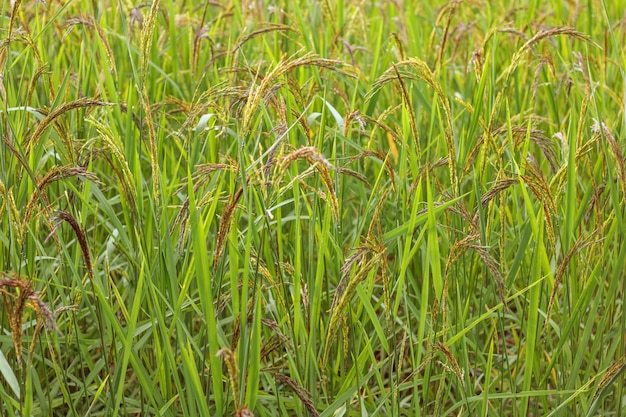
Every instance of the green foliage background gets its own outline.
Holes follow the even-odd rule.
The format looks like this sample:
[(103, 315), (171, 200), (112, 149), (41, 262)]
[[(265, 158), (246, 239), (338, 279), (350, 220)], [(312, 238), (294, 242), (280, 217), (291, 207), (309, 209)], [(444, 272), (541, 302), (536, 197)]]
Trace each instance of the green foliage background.
[(2, 416), (78, 415), (239, 416), (582, 416), (623, 414), (626, 321), (623, 311), (626, 221), (625, 109), (626, 21), (621, 2), (587, 1), (374, 1), (350, 0), (246, 1), (12, 0), (0, 4), (0, 412)]

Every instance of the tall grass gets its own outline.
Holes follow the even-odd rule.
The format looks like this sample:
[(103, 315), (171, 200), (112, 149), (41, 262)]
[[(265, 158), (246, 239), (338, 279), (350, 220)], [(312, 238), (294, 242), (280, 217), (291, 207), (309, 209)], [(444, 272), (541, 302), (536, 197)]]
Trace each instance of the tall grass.
[(623, 415), (626, 321), (623, 310), (626, 250), (625, 55), (626, 24), (619, 2), (526, 1), (511, 7), (507, 1), (394, 2), (328, 1), (103, 1), (45, 2), (18, 0), (0, 4), (0, 415), (5, 416), (71, 415), (243, 416), (570, 416)]

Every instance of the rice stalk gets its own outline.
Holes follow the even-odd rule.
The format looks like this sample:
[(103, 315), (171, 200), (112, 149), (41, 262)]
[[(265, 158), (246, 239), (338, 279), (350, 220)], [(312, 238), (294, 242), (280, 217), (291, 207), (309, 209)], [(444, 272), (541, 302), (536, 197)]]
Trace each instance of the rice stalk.
[[(205, 114), (209, 111), (213, 114), (216, 119), (222, 121), (222, 125), (226, 125), (226, 112), (219, 103), (219, 99), (226, 99), (231, 97), (238, 98), (242, 96), (242, 88), (226, 86), (225, 83), (219, 83), (210, 87), (198, 95), (199, 90), (203, 84), (198, 82), (198, 87), (194, 93), (194, 97), (187, 110), (188, 114), (186, 119), (176, 131), (172, 135), (179, 138), (186, 137), (183, 132), (187, 131), (193, 125), (198, 123), (198, 117)], [(219, 129), (216, 125), (215, 129)]]
[[(58, 327), (56, 321), (60, 314), (66, 311), (74, 310), (78, 309), (76, 305), (61, 307), (52, 312), (49, 306), (45, 303), (36, 295), (36, 300), (32, 300), (31, 306), (35, 307), (37, 304), (36, 310), (39, 314), (39, 318), (37, 324), (33, 333), (31, 343), (29, 347), (29, 355), (32, 357), (35, 351), (40, 333), (44, 329), (49, 332), (54, 331), (60, 336), (65, 336)], [(56, 355), (53, 343), (48, 345), (48, 346), (51, 357), (53, 361), (56, 361)], [(65, 334), (67, 337), (71, 337), (71, 334)], [(71, 333), (73, 329), (69, 329)]]
[[(21, 215), (21, 230), (20, 235), (25, 235), (31, 218), (33, 215), (37, 202), (42, 201), (45, 214), (44, 218), (50, 228), (54, 228), (49, 215), (51, 207), (46, 192), (47, 186), (57, 181), (63, 180), (67, 178), (76, 177), (85, 179), (96, 183), (100, 183), (96, 175), (92, 173), (87, 172), (85, 168), (79, 167), (61, 166), (63, 167), (52, 167), (37, 183), (37, 192), (32, 194)], [(54, 239), (58, 247), (59, 242), (55, 234)]]
[(262, 100), (266, 99), (272, 88), (278, 84), (278, 79), (295, 68), (303, 66), (314, 66), (337, 72), (350, 77), (356, 77), (340, 68), (346, 64), (340, 61), (322, 58), (318, 58), (312, 53), (308, 53), (300, 57), (293, 56), (287, 59), (283, 59), (274, 66), (269, 73), (262, 78), (257, 86), (251, 86), (247, 100), (242, 112), (241, 125), (242, 137), (247, 137), (251, 128), (250, 124), (253, 116)]
[(150, 106), (145, 84), (141, 94), (141, 103), (143, 110), (148, 132), (151, 170), (152, 189), (156, 207), (160, 205), (160, 185), (159, 162), (158, 157), (157, 136), (152, 115), (152, 110)]
[(438, 51), (436, 59), (434, 65), (434, 71), (437, 72), (443, 64), (443, 56), (448, 39), (449, 30), (451, 23), (453, 17), (458, 7), (462, 2), (461, 0), (451, 0), (441, 9), (436, 19), (435, 26), (441, 26), (445, 18), (444, 29), (441, 42)]
[(386, 319), (389, 326), (391, 326), (392, 299), (391, 292), (393, 285), (389, 272), (389, 268), (387, 256), (385, 256), (387, 250), (384, 244), (383, 229), (381, 225), (381, 213), (391, 191), (388, 187), (384, 189), (378, 202), (375, 207), (371, 222), (370, 223), (367, 234), (367, 240), (375, 243), (376, 249), (382, 253), (380, 269), (383, 286), (383, 297)]
[(10, 17), (8, 32), (7, 40), (10, 40), (15, 26), (15, 23), (17, 19), (17, 15), (22, 2), (22, 0), (14, 0), (13, 6)]
[(36, 146), (41, 137), (47, 128), (59, 117), (69, 111), (80, 108), (99, 107), (111, 106), (115, 103), (104, 102), (96, 99), (86, 98), (82, 98), (73, 101), (64, 103), (48, 113), (44, 119), (39, 123), (33, 134), (24, 141), (23, 146), (24, 146), (26, 155), (28, 155), (31, 149)]
[(349, 326), (347, 314), (343, 314), (341, 317), (341, 328), (342, 332), (343, 346), (342, 344), (343, 349), (342, 353), (344, 358), (348, 357), (349, 350), (350, 334), (350, 326)]
[(111, 46), (108, 41), (102, 28), (98, 22), (92, 17), (91, 19), (99, 38), (101, 42), (104, 47), (105, 52), (108, 66), (108, 70), (112, 73), (113, 79), (116, 80), (118, 72), (117, 71), (117, 67), (115, 61), (115, 57)]
[[(223, 171), (237, 172), (239, 168), (237, 162), (225, 156), (224, 157), (228, 163), (205, 163), (197, 165), (191, 178), (193, 182), (194, 192), (198, 192), (200, 188), (209, 182), (213, 173)], [(187, 189), (187, 180), (184, 179), (180, 187), (174, 192), (177, 194), (182, 192)]]
[(370, 184), (366, 177), (362, 174), (356, 171), (343, 167), (338, 167), (335, 169), (337, 173), (342, 174), (353, 177), (354, 178), (364, 183), (365, 185), (370, 186)]
[[(500, 261), (500, 265), (506, 265), (507, 233), (507, 203), (508, 199), (505, 193), (501, 193), (499, 199), (499, 213), (498, 213), (500, 221), (500, 236), (499, 243), (500, 255), (499, 253)], [(505, 306), (507, 304), (502, 304)]]
[[(599, 134), (594, 134), (584, 145), (582, 142), (584, 135), (583, 133), (586, 115), (589, 101), (589, 97), (585, 96), (582, 101), (576, 136), (576, 150), (574, 158), (576, 162), (578, 161), (591, 150), (593, 144), (599, 140), (600, 136)], [(557, 132), (554, 136), (560, 139), (561, 143), (564, 162), (550, 182), (550, 186), (557, 191), (563, 189), (563, 185), (566, 179), (568, 160), (567, 156), (569, 152), (569, 146), (566, 137), (561, 132)]]
[(556, 240), (554, 229), (553, 218), (557, 218), (556, 204), (552, 195), (552, 193), (545, 177), (532, 157), (527, 158), (526, 170), (527, 174), (521, 176), (521, 178), (541, 203), (543, 208), (546, 228), (550, 242), (554, 248)]
[(605, 138), (617, 163), (618, 171), (618, 176), (623, 195), (626, 196), (626, 163), (623, 155), (621, 146), (612, 134), (604, 122), (594, 119), (594, 123), (592, 127), (592, 132)]
[(601, 240), (591, 240), (590, 238), (597, 235), (597, 230), (590, 233), (588, 237), (584, 239), (580, 239), (570, 248), (557, 269), (555, 274), (553, 287), (550, 295), (541, 339), (545, 341), (544, 337), (550, 324), (550, 322), (554, 308), (555, 300), (564, 276), (571, 261), (578, 252), (590, 246), (599, 242)]
[(584, 127), (589, 103), (591, 99), (590, 94), (586, 94), (583, 98), (581, 105), (580, 112), (576, 134), (576, 146), (578, 150), (582, 147), (584, 138)]
[(439, 341), (434, 343), (434, 347), (438, 350), (443, 353), (452, 371), (462, 383), (465, 379), (464, 374), (459, 365), (450, 348), (443, 343)]
[(328, 21), (328, 23), (331, 28), (335, 28), (336, 24), (336, 20), (335, 18), (330, 0), (321, 0), (320, 4), (322, 12), (324, 19)]
[[(237, 172), (238, 168), (237, 162), (229, 161), (230, 163), (201, 164), (197, 166), (192, 178), (194, 185), (194, 192), (198, 192), (201, 187), (209, 182), (212, 173), (222, 171), (226, 171)], [(176, 228), (180, 226), (177, 247), (181, 250), (189, 229), (189, 224), (188, 220), (189, 214), (189, 197), (186, 197), (170, 229), (170, 235), (173, 235)], [(214, 194), (209, 191), (201, 199), (197, 204), (201, 207), (208, 203)], [(176, 190), (174, 194), (178, 194), (187, 189), (186, 179), (181, 186)]]
[[(292, 341), (283, 333), (279, 325), (276, 321), (268, 319), (262, 318), (260, 322), (272, 332), (274, 337), (279, 341), (280, 346), (285, 347), (288, 351), (293, 352), (295, 351)], [(270, 349), (263, 349), (261, 355), (262, 358), (269, 356)]]
[(492, 39), (495, 34), (499, 33), (503, 33), (513, 35), (518, 37), (525, 41), (527, 40), (527, 35), (523, 32), (517, 29), (510, 26), (497, 26), (495, 27), (489, 28), (482, 42), (482, 51), (484, 56), (486, 51), (487, 43)]
[(121, 173), (118, 177), (121, 183), (124, 194), (131, 207), (131, 212), (135, 211), (136, 204), (138, 199), (136, 191), (133, 185), (134, 181), (133, 176), (128, 165), (126, 158), (122, 150), (122, 145), (115, 135), (112, 133), (111, 127), (92, 117), (87, 118), (87, 122), (91, 123), (96, 129), (104, 143), (105, 147), (117, 160), (121, 167)]
[(147, 19), (145, 21), (142, 29), (140, 51), (140, 88), (144, 88), (146, 77), (149, 66), (149, 62), (152, 45), (152, 40), (154, 33), (155, 22), (159, 7), (159, 0), (153, 0), (151, 4)]
[(363, 114), (360, 115), (366, 123), (372, 123), (374, 126), (370, 134), (370, 138), (365, 149), (371, 149), (375, 147), (373, 143), (377, 130), (380, 129), (386, 132), (390, 147), (393, 152), (394, 158), (394, 162), (397, 162), (398, 154), (396, 145), (400, 146), (402, 142), (402, 135), (387, 124), (382, 121), (388, 116), (404, 105), (401, 103), (387, 108), (376, 118)]
[(95, 30), (96, 33), (100, 41), (104, 48), (108, 66), (108, 70), (112, 73), (113, 79), (117, 79), (117, 68), (114, 53), (109, 42), (108, 41), (102, 28), (93, 16), (78, 17), (67, 19), (65, 26), (69, 28), (63, 36), (65, 38), (73, 26), (82, 25), (91, 30)]
[[(275, 290), (279, 288), (279, 285), (274, 278), (269, 270), (259, 259), (257, 254), (253, 254), (255, 255), (251, 255), (250, 260), (252, 264), (258, 271), (261, 275), (269, 284), (269, 289)], [(283, 309), (283, 311), (288, 311), (287, 305), (284, 298), (282, 291), (276, 291), (275, 294), (277, 295), (278, 301)]]
[(9, 206), (9, 210), (12, 217), (13, 223), (14, 228), (16, 232), (16, 239), (18, 244), (20, 245), (23, 243), (26, 231), (20, 219), (22, 218), (21, 214), (18, 210), (13, 193), (13, 187), (9, 188), (7, 195)]
[(397, 191), (397, 186), (395, 176), (395, 172), (393, 166), (389, 157), (384, 155), (381, 150), (374, 151), (370, 150), (365, 150), (360, 153), (350, 158), (349, 163), (362, 159), (369, 157), (377, 158), (382, 162), (391, 183), (393, 191)]
[(7, 207), (7, 201), (8, 201), (6, 188), (1, 179), (0, 181), (0, 218), (4, 218), (3, 217), (4, 212)]
[(330, 310), (334, 311), (344, 293), (350, 279), (350, 275), (353, 266), (364, 261), (366, 254), (372, 249), (366, 246), (363, 246), (355, 249), (353, 254), (345, 260), (340, 270), (340, 279), (335, 290)]
[(281, 162), (281, 172), (284, 172), (289, 164), (299, 159), (304, 159), (318, 172), (328, 191), (328, 200), (331, 206), (332, 212), (336, 220), (338, 220), (340, 215), (338, 201), (330, 172), (334, 168), (321, 152), (313, 147), (302, 147), (285, 156)]
[[(480, 116), (478, 119), (479, 124), (483, 129), (483, 134), (469, 154), (466, 160), (466, 164), (464, 170), (464, 174), (470, 171), (477, 156), (482, 151), (482, 157), (478, 165), (484, 169), (485, 165), (485, 159), (487, 156), (487, 148), (489, 144), (493, 145), (495, 135), (492, 131), (496, 116), (496, 113), (499, 108), (499, 106), (502, 95), (498, 92), (487, 126)], [(500, 156), (498, 152), (495, 153)], [(473, 114), (473, 107), (472, 112)]]
[[(337, 292), (330, 311), (331, 316), (329, 322), (322, 360), (322, 370), (328, 362), (329, 354), (338, 331), (341, 326), (346, 309), (349, 305), (358, 285), (364, 281), (370, 273), (379, 269), (382, 265), (382, 259), (385, 255), (383, 250), (374, 246), (365, 246), (357, 249), (356, 253), (345, 262), (341, 269), (344, 280), (348, 282), (338, 284), (346, 286), (342, 292), (338, 287)], [(347, 278), (353, 265), (358, 262), (356, 271), (351, 278)], [(368, 258), (367, 254), (371, 254)]]
[(420, 139), (419, 132), (417, 128), (417, 123), (414, 109), (410, 100), (406, 86), (403, 79), (400, 74), (396, 65), (394, 63), (393, 67), (396, 78), (398, 82), (400, 94), (402, 98), (406, 111), (409, 117), (409, 123), (413, 139), (417, 160), (421, 159), (421, 154)]
[(434, 404), (435, 404), (433, 412), (433, 417), (439, 417), (441, 413), (441, 409), (443, 402), (443, 397), (445, 390), (445, 388), (448, 384), (446, 380), (447, 373), (449, 372), (449, 368), (442, 362), (437, 362), (442, 366), (443, 370), (440, 376), (439, 382), (437, 386), (438, 387), (436, 392)]
[(240, 397), (238, 379), (239, 381), (239, 374), (238, 362), (236, 356), (236, 352), (228, 348), (223, 348), (218, 351), (216, 355), (222, 358), (225, 364), (226, 364), (227, 372), (233, 395), (233, 399), (235, 406), (236, 410), (239, 410), (241, 408), (239, 402)]
[(488, 252), (489, 247), (472, 244), (470, 244), (469, 247), (477, 252), (483, 262), (487, 267), (494, 279), (496, 286), (498, 296), (503, 305), (506, 310), (507, 308), (506, 287), (504, 277), (500, 271), (498, 263), (492, 255)]
[[(370, 99), (380, 87), (394, 80), (403, 79), (411, 79), (416, 75), (416, 79), (420, 79), (426, 82), (435, 92), (444, 115), (444, 124), (443, 128), (448, 150), (448, 162), (453, 189), (458, 193), (458, 178), (456, 172), (456, 153), (452, 129), (452, 116), (449, 101), (435, 74), (424, 61), (416, 57), (412, 57), (407, 60), (395, 64), (378, 78), (370, 91), (366, 96), (366, 100)], [(400, 73), (399, 68), (407, 66), (415, 70), (415, 75)], [(416, 148), (419, 156), (419, 148), (416, 143)]]
[(454, 263), (464, 255), (470, 247), (471, 243), (479, 239), (481, 235), (475, 234), (469, 234), (462, 239), (455, 241), (450, 248), (446, 262), (445, 270), (446, 276)]
[(462, 239), (455, 242), (450, 249), (445, 268), (447, 276), (453, 264), (457, 262), (469, 249), (474, 250), (479, 256), (493, 277), (495, 282), (498, 296), (505, 309), (507, 304), (506, 297), (506, 286), (504, 278), (500, 271), (498, 262), (489, 252), (490, 247), (479, 245), (473, 242), (480, 240), (480, 236), (477, 232), (466, 236)]
[(202, 24), (197, 27), (195, 31), (194, 37), (192, 45), (191, 60), (191, 68), (194, 75), (197, 71), (198, 66), (198, 62), (200, 55), (200, 44), (202, 40), (206, 39), (209, 43), (210, 52), (210, 56), (214, 56), (215, 52), (213, 48), (214, 41), (209, 34), (209, 26)]
[(141, 38), (140, 57), (139, 80), (139, 87), (140, 100), (146, 122), (149, 140), (149, 145), (151, 164), (152, 190), (156, 205), (160, 205), (160, 196), (159, 175), (156, 133), (146, 82), (152, 45), (152, 39), (154, 35), (155, 22), (159, 7), (159, 0), (153, 0), (146, 20), (142, 30)]
[(537, 43), (544, 39), (545, 39), (557, 36), (568, 36), (578, 40), (584, 41), (598, 48), (602, 48), (598, 44), (591, 39), (588, 35), (581, 33), (570, 27), (555, 27), (557, 28), (543, 29), (541, 30), (525, 43), (522, 46), (513, 56), (510, 64), (499, 76), (496, 82), (499, 83), (504, 80), (504, 84), (507, 85), (510, 77), (513, 72), (521, 62), (524, 55), (527, 52)]
[(267, 23), (267, 26), (261, 28), (253, 31), (246, 35), (242, 35), (241, 39), (237, 42), (231, 51), (229, 55), (234, 55), (244, 44), (258, 36), (263, 35), (268, 33), (279, 32), (295, 32), (296, 30), (290, 26), (278, 23)]
[[(347, 138), (350, 132), (350, 128), (353, 122), (357, 122), (360, 129), (360, 133), (365, 131), (365, 121), (361, 114), (359, 110), (352, 111), (345, 117), (344, 124), (343, 136)], [(351, 105), (348, 101), (347, 106)]]
[[(35, 94), (36, 88), (41, 77), (45, 75), (49, 69), (49, 64), (43, 64), (37, 68), (31, 79), (29, 86), (28, 95), (26, 99), (26, 103), (30, 103), (34, 94)], [(6, 98), (5, 101), (6, 103)]]
[(551, 75), (554, 76), (556, 72), (552, 58), (548, 55), (549, 56), (543, 56), (540, 58), (534, 73), (533, 82), (531, 87), (533, 100), (537, 100), (538, 91), (540, 84), (540, 79), (543, 69), (547, 66), (550, 71)]
[(35, 291), (29, 298), (30, 302), (30, 306), (39, 316), (47, 331), (55, 330), (62, 335), (62, 334), (56, 325), (56, 317), (49, 306), (39, 298), (38, 294)]
[(494, 184), (481, 198), (481, 203), (483, 207), (486, 207), (493, 198), (501, 192), (509, 188), (510, 187), (519, 183), (519, 178), (502, 178), (504, 179), (497, 180)]
[(626, 369), (626, 356), (623, 356), (612, 363), (603, 375), (599, 383), (593, 396), (593, 400), (588, 411), (587, 416), (593, 415), (599, 404), (599, 401), (603, 396), (609, 386), (613, 384)]
[(472, 56), (468, 64), (468, 70), (472, 68), (474, 69), (475, 78), (477, 83), (480, 83), (483, 73), (485, 62), (484, 53), (482, 49), (477, 49), (472, 52)]
[[(399, 349), (399, 353), (397, 357), (397, 363), (396, 367), (398, 375), (397, 377), (397, 381), (400, 382), (400, 373), (405, 362), (406, 358), (406, 347), (409, 337), (406, 331), (403, 331)], [(396, 383), (392, 389), (393, 400), (394, 404), (397, 404), (399, 400), (400, 383)]]

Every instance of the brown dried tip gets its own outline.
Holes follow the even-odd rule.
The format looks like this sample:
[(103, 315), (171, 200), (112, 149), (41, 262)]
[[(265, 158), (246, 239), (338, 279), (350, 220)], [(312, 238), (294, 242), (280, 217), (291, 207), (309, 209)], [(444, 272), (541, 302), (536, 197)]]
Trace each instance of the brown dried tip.
[(82, 251), (86, 266), (88, 270), (90, 277), (93, 278), (93, 269), (89, 253), (89, 250), (85, 234), (76, 220), (70, 213), (66, 211), (60, 210), (55, 218), (58, 222), (54, 227), (50, 234), (46, 240), (48, 240), (56, 231), (56, 230), (60, 225), (62, 221), (69, 223), (75, 233)]
[(298, 397), (311, 417), (319, 417), (319, 413), (318, 413), (312, 400), (311, 401), (312, 396), (310, 392), (305, 388), (288, 376), (280, 373), (273, 373), (274, 377), (280, 382), (290, 387)]
[[(24, 316), (24, 308), (27, 306), (31, 308), (42, 318), (47, 330), (56, 330), (59, 334), (60, 332), (56, 325), (56, 316), (52, 311), (48, 305), (39, 298), (39, 294), (34, 291), (29, 280), (24, 279), (12, 273), (0, 272), (0, 291), (9, 319), (17, 362), (21, 364), (22, 348), (22, 327)], [(17, 289), (13, 292), (9, 292), (6, 288), (12, 288)], [(36, 338), (36, 334), (32, 337)]]
[(225, 246), (227, 236), (231, 227), (235, 210), (243, 192), (243, 188), (240, 188), (232, 197), (230, 201), (224, 210), (222, 216), (219, 227), (214, 259), (214, 268), (216, 268)]
[[(24, 307), (29, 297), (34, 293), (28, 281), (24, 281), (13, 276), (2, 272), (2, 277), (7, 277), (0, 279), (0, 293), (2, 296), (4, 305), (7, 306), (6, 310), (8, 314), (13, 340), (16, 358), (18, 363), (21, 364), (22, 348), (22, 328)], [(8, 293), (6, 287), (18, 288), (17, 294)]]
[(293, 344), (287, 336), (283, 334), (280, 328), (276, 322), (270, 319), (261, 319), (261, 323), (265, 326), (272, 331), (274, 337), (275, 337), (280, 341), (281, 345), (284, 345), (293, 352), (294, 348)]

